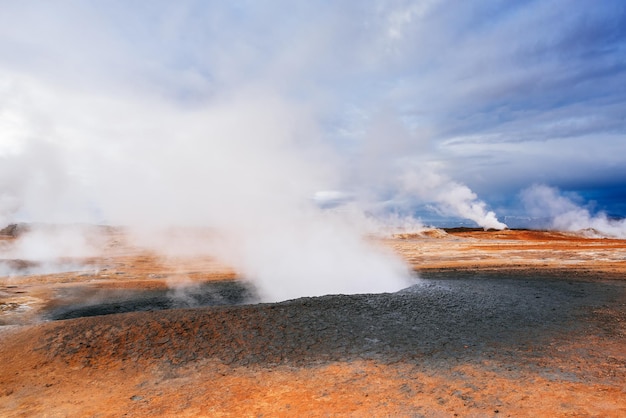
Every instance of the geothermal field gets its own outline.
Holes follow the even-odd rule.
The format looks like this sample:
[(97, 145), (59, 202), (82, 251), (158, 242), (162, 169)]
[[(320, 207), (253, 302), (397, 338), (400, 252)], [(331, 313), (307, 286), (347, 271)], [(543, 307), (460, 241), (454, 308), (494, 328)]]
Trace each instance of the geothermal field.
[(354, 1), (0, 1), (0, 417), (626, 417), (626, 13), (626, 1), (376, 0)]
[[(5, 257), (0, 262), (0, 416), (384, 416), (437, 417), (460, 416), (626, 416), (626, 240), (602, 238), (590, 230), (573, 233), (525, 230), (429, 229), (368, 238), (369, 244), (404, 261), (412, 271), (406, 287), (392, 292), (337, 294), (287, 298), (268, 293), (268, 285), (242, 276), (238, 269), (205, 255), (185, 253), (165, 255), (138, 245), (123, 228), (83, 227), (84, 246), (97, 244), (99, 250), (55, 259), (26, 258), (17, 250), (34, 231), (32, 225), (13, 225), (2, 230), (0, 242)], [(196, 240), (212, 233), (186, 230), (176, 235), (194, 235)], [(65, 232), (48, 226), (45, 234), (63, 236)]]

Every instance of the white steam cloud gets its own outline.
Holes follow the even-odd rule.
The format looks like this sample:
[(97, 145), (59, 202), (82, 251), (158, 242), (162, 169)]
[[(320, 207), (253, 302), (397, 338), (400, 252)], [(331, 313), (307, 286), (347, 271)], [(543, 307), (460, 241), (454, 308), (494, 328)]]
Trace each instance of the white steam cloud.
[[(379, 292), (399, 290), (409, 284), (411, 274), (398, 257), (384, 251), (366, 238), (381, 225), (422, 225), (411, 217), (414, 204), (431, 204), (440, 214), (464, 217), (487, 229), (505, 227), (469, 187), (455, 180), (446, 167), (432, 163), (445, 158), (431, 149), (429, 124), (404, 120), (393, 90), (368, 96), (367, 91), (389, 87), (379, 78), (390, 67), (413, 70), (412, 61), (399, 59), (411, 47), (412, 22), (423, 21), (437, 8), (411, 9), (407, 16), (403, 7), (308, 5), (230, 5), (226, 3), (156, 3), (147, 14), (144, 6), (123, 2), (72, 5), (40, 3), (36, 8), (14, 1), (0, 17), (0, 201), (0, 225), (21, 221), (59, 224), (92, 223), (128, 226), (138, 242), (167, 254), (202, 253), (217, 255), (254, 283), (266, 301), (329, 293)], [(212, 236), (169, 239), (172, 227), (207, 228)], [(341, 115), (354, 102), (354, 124)], [(42, 252), (32, 241), (24, 251)], [(39, 237), (44, 247), (55, 245), (46, 237)], [(81, 247), (81, 237), (65, 237)], [(401, 214), (390, 222), (389, 212)], [(375, 24), (352, 25), (356, 20)], [(388, 102), (388, 111), (376, 112)]]
[[(20, 216), (39, 222), (104, 221), (111, 224), (129, 226), (139, 235), (164, 231), (173, 226), (209, 226), (214, 233), (204, 249), (234, 266), (244, 278), (251, 280), (265, 300), (279, 300), (307, 295), (395, 291), (410, 284), (410, 272), (399, 259), (364, 239), (365, 231), (343, 222), (339, 215), (321, 210), (311, 198), (319, 190), (333, 188), (337, 175), (331, 163), (333, 156), (320, 140), (316, 125), (305, 108), (265, 90), (254, 89), (217, 99), (211, 105), (190, 111), (158, 103), (148, 103), (124, 97), (117, 100), (107, 97), (101, 100), (69, 91), (58, 91), (42, 85), (35, 89), (21, 88), (21, 94), (29, 94), (31, 104), (55, 102), (54, 107), (24, 109), (18, 118), (25, 121), (20, 128), (25, 133), (21, 149), (4, 155), (3, 190), (8, 205), (3, 205), (4, 223)], [(27, 243), (32, 259), (54, 243), (33, 236)], [(39, 109), (52, 125), (44, 132), (28, 132), (28, 125), (41, 126)], [(150, 245), (167, 252), (168, 247), (152, 239)], [(80, 243), (80, 238), (64, 237), (66, 241)]]
[(52, 225), (31, 224), (27, 226), (15, 226), (15, 232), (16, 238), (12, 240), (0, 240), (0, 276), (9, 276), (31, 274), (51, 274), (57, 272), (82, 270), (86, 268), (83, 264), (85, 258), (94, 257), (100, 254), (104, 242), (99, 231), (93, 227), (82, 225), (66, 225), (62, 226)]
[[(359, 140), (359, 150), (350, 165), (355, 167), (357, 182), (362, 185), (359, 195), (353, 198), (383, 218), (388, 215), (379, 209), (383, 200), (385, 210), (395, 210), (408, 215), (418, 205), (428, 204), (434, 212), (444, 217), (458, 217), (471, 220), (484, 229), (505, 229), (506, 225), (498, 220), (495, 213), (487, 209), (487, 204), (478, 197), (467, 185), (455, 180), (445, 173), (448, 166), (433, 158), (428, 130), (421, 128), (411, 128), (404, 123), (390, 110), (386, 109), (375, 114), (367, 121), (363, 121), (363, 125), (369, 125), (369, 129)], [(341, 195), (335, 195), (336, 200), (341, 202)]]
[(414, 193), (424, 201), (432, 201), (443, 215), (450, 216), (457, 216), (471, 220), (485, 229), (504, 229), (508, 226), (498, 220), (495, 213), (486, 209), (487, 205), (467, 186), (451, 179), (446, 176), (431, 169), (413, 170), (405, 172), (403, 179), (403, 189), (408, 193)]
[(564, 195), (556, 188), (540, 184), (536, 184), (522, 191), (521, 198), (529, 215), (538, 218), (548, 218), (546, 227), (562, 231), (582, 232), (611, 237), (626, 238), (626, 220), (612, 220), (603, 212), (594, 214), (588, 209), (578, 204), (570, 198)]

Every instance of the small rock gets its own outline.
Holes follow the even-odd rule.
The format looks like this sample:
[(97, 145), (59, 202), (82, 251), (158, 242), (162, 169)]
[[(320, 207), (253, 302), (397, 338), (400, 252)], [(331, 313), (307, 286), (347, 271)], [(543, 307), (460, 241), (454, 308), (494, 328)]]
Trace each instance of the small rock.
[(160, 338), (155, 341), (156, 344), (164, 344), (170, 341), (170, 338), (166, 336), (167, 337), (164, 337)]

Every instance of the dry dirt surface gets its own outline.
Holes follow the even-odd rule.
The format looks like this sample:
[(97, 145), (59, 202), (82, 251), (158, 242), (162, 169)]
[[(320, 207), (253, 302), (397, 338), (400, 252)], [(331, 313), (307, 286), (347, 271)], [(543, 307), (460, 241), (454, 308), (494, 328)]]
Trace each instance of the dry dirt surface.
[[(111, 229), (106, 253), (100, 257), (70, 261), (84, 269), (43, 275), (30, 260), (3, 260), (22, 275), (0, 277), (0, 417), (150, 416), (388, 416), (397, 417), (573, 416), (626, 417), (626, 241), (540, 231), (484, 231), (462, 229), (399, 235), (379, 242), (403, 256), (416, 270), (415, 285), (398, 293), (369, 295), (333, 295), (267, 304), (257, 303), (253, 289), (231, 269), (210, 258), (164, 259), (126, 244), (122, 232)], [(5, 245), (16, 238), (4, 236)]]

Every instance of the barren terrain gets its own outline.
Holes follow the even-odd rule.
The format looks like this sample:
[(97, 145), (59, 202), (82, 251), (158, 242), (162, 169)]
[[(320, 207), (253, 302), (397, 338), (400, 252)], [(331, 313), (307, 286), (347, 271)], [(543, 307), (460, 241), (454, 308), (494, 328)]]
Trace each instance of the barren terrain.
[[(544, 231), (489, 231), (461, 229), (400, 235), (378, 242), (400, 254), (417, 272), (414, 286), (393, 294), (365, 295), (333, 295), (264, 305), (256, 302), (254, 291), (235, 271), (211, 258), (164, 258), (128, 245), (121, 230), (108, 230), (107, 248), (103, 256), (65, 261), (67, 266), (83, 266), (45, 275), (29, 260), (2, 260), (19, 274), (0, 278), (0, 416), (430, 416), (614, 416), (626, 416), (626, 241)], [(9, 245), (15, 238), (6, 234), (0, 244)]]

